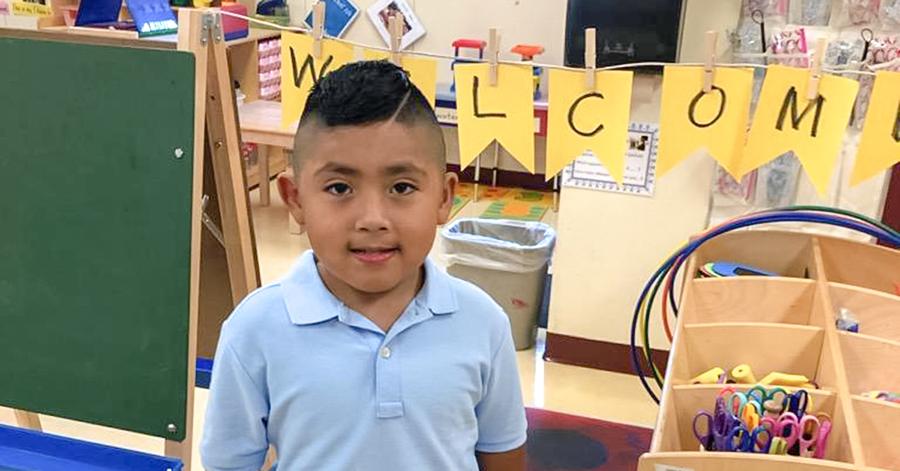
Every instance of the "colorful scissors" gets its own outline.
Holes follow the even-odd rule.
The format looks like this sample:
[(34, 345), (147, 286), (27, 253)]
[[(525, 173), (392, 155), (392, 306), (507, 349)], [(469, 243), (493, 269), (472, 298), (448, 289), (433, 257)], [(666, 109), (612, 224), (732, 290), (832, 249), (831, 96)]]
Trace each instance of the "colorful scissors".
[(760, 453), (768, 453), (772, 443), (773, 436), (772, 431), (765, 427), (761, 426), (757, 426), (753, 431), (751, 435), (752, 441), (752, 451)]
[(764, 402), (764, 416), (772, 419), (777, 420), (784, 411), (784, 402), (777, 402), (771, 399)]
[(821, 424), (818, 418), (812, 415), (805, 415), (800, 421), (799, 428), (800, 432), (799, 437), (799, 445), (798, 456), (807, 457), (812, 457), (819, 440), (821, 432)]
[(742, 417), (745, 408), (748, 401), (747, 395), (741, 392), (732, 390), (731, 392), (723, 396), (728, 407), (728, 411), (737, 417)]
[(753, 450), (754, 442), (753, 436), (749, 430), (743, 424), (739, 423), (733, 427), (730, 433), (726, 435), (726, 451), (731, 451), (748, 452)]
[(775, 436), (771, 438), (768, 454), (786, 455), (788, 450), (787, 444), (786, 440), (782, 437)]
[(806, 390), (801, 389), (792, 393), (786, 397), (786, 410), (794, 414), (799, 419), (803, 417), (809, 404), (809, 396)]
[(760, 416), (760, 406), (755, 400), (751, 400), (746, 403), (741, 416), (741, 419), (748, 430), (755, 430), (759, 426)]
[(825, 451), (827, 443), (832, 427), (832, 422), (829, 415), (820, 412), (817, 416), (820, 423), (818, 438), (814, 449), (813, 457), (821, 459), (825, 457)]
[(772, 400), (778, 403), (783, 403), (784, 399), (788, 395), (787, 391), (780, 387), (776, 387), (768, 391), (763, 385), (756, 385), (748, 391), (747, 395), (748, 399), (754, 399), (760, 404), (764, 405), (766, 401)]
[(772, 432), (772, 447), (780, 448), (780, 442), (775, 439), (781, 438), (787, 450), (791, 449), (798, 440), (800, 433), (800, 422), (793, 413), (787, 412), (776, 420), (766, 417), (761, 419), (761, 426), (768, 429)]
[[(703, 450), (710, 451), (715, 451), (715, 447), (714, 434), (715, 430), (714, 428), (715, 422), (712, 414), (705, 410), (701, 410), (694, 416), (693, 423), (693, 431), (694, 435), (700, 443)], [(702, 421), (705, 421), (705, 432), (701, 429)]]

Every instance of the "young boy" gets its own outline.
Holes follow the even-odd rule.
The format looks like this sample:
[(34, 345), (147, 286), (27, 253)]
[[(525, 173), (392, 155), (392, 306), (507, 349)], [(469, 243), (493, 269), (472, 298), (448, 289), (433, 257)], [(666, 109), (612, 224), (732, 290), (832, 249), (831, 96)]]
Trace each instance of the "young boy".
[(283, 175), (278, 178), (279, 191), (295, 219), (305, 226), (313, 250), (304, 254), (284, 278), (249, 295), (223, 325), (214, 368), (201, 451), (207, 471), (258, 470), (263, 464), (269, 444), (275, 445), (279, 471), (319, 470), (428, 471), (523, 470), (526, 423), (509, 323), (501, 308), (476, 286), (448, 276), (427, 259), (438, 225), (447, 222), (458, 178), (446, 172), (444, 140), (432, 108), (403, 70), (385, 61), (351, 63), (324, 77), (311, 91), (296, 136), (293, 161), (295, 178)]

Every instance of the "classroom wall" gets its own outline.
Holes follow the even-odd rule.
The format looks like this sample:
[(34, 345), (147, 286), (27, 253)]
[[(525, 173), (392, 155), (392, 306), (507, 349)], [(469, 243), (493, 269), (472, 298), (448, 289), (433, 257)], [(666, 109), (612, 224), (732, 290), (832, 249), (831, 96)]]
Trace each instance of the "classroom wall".
[[(568, 188), (563, 188), (558, 219), (559, 240), (553, 263), (554, 281), (550, 305), (549, 330), (553, 333), (626, 344), (635, 301), (645, 281), (664, 258), (691, 235), (706, 227), (710, 208), (710, 190), (714, 166), (710, 157), (698, 153), (657, 182), (653, 198)], [(563, 64), (566, 0), (408, 0), (427, 29), (426, 35), (412, 46), (412, 50), (452, 54), (451, 42), (460, 37), (487, 38), (488, 28), (497, 27), (501, 33), (501, 59), (515, 60), (516, 56), (508, 51), (516, 43), (541, 43), (547, 51), (537, 59), (541, 63)], [(681, 62), (699, 63), (703, 60), (704, 34), (711, 29), (719, 31), (718, 53), (721, 61), (731, 61), (728, 33), (738, 24), (741, 0), (685, 0), (679, 55)], [(885, 179), (875, 178), (856, 188), (834, 187), (826, 198), (818, 199), (807, 182), (801, 182), (798, 201), (837, 204), (874, 215), (879, 213)], [(657, 124), (660, 102), (661, 75), (635, 75), (631, 121)], [(384, 45), (365, 12), (374, 0), (355, 0), (362, 12), (348, 31), (347, 39), (368, 44)], [(293, 22), (300, 23), (314, 2), (310, 0), (289, 0)], [(445, 129), (449, 162), (458, 162), (456, 129)], [(544, 169), (546, 139), (536, 138), (535, 149), (538, 170)], [(447, 83), (451, 80), (449, 59), (439, 62), (438, 82)], [(523, 172), (522, 167), (509, 156), (502, 152), (500, 168)], [(667, 347), (658, 323), (653, 323), (657, 328), (651, 332), (654, 347)], [(490, 168), (494, 160), (489, 148), (484, 155), (483, 168)], [(852, 165), (852, 152), (848, 152), (845, 161)]]
[[(648, 279), (669, 254), (692, 235), (707, 227), (709, 217), (715, 219), (732, 217), (761, 208), (718, 208), (710, 215), (710, 194), (714, 164), (710, 157), (697, 153), (656, 182), (655, 196), (647, 198), (563, 187), (558, 222), (559, 241), (553, 263), (554, 279), (551, 295), (548, 331), (552, 333), (628, 345), (630, 325), (637, 298)], [(873, 217), (880, 216), (887, 173), (875, 177), (853, 188), (847, 185), (859, 136), (857, 131), (849, 130), (845, 139), (843, 151), (827, 194), (823, 197), (818, 196), (805, 174), (801, 175), (796, 198), (797, 204), (821, 204), (851, 209)], [(724, 61), (732, 60), (726, 33), (736, 27), (740, 11), (740, 0), (686, 0), (680, 47), (680, 62), (696, 63), (703, 62), (704, 35), (707, 30), (719, 30), (718, 56)], [(660, 97), (659, 77), (637, 76), (632, 106), (632, 121), (657, 123)], [(654, 348), (669, 348), (660, 322), (655, 318), (652, 323), (651, 342)], [(852, 235), (838, 229), (793, 225), (792, 229), (823, 233), (837, 233), (843, 236)]]
[[(635, 302), (646, 280), (671, 251), (705, 226), (713, 168), (712, 159), (698, 153), (656, 182), (654, 197), (642, 197), (564, 187), (562, 191), (558, 224), (559, 239), (553, 263), (554, 276), (551, 296), (548, 330), (553, 333), (626, 345)], [(703, 36), (708, 29), (722, 31), (737, 24), (740, 2), (736, 0), (686, 0), (679, 59), (683, 62), (700, 62), (703, 58)], [(658, 123), (661, 93), (661, 75), (636, 75), (630, 120), (635, 122)], [(650, 336), (655, 349), (668, 347), (658, 322)], [(727, 49), (725, 35), (720, 33), (719, 50), (724, 53)]]
[[(428, 0), (408, 0), (427, 31), (425, 36), (411, 46), (409, 50), (453, 55), (452, 41), (461, 38), (479, 38), (487, 40), (489, 28), (496, 27), (501, 31), (501, 60), (519, 60), (519, 56), (510, 52), (511, 47), (517, 44), (542, 44), (546, 52), (536, 58), (540, 63), (563, 64), (564, 50), (566, 0), (458, 0), (450, 1)], [(353, 0), (360, 9), (360, 13), (348, 30), (344, 39), (371, 45), (387, 47), (369, 19), (366, 11), (376, 0)], [(292, 24), (300, 25), (316, 1), (311, 0), (288, 0)], [(455, 128), (444, 128), (448, 162), (458, 164), (458, 135)], [(506, 152), (501, 149), (499, 169), (522, 172), (527, 171)], [(438, 84), (449, 84), (452, 80), (450, 60), (440, 59), (438, 66)], [(546, 140), (536, 136), (535, 143), (536, 168), (544, 169)], [(490, 146), (482, 155), (482, 168), (492, 168), (494, 159), (493, 151)]]

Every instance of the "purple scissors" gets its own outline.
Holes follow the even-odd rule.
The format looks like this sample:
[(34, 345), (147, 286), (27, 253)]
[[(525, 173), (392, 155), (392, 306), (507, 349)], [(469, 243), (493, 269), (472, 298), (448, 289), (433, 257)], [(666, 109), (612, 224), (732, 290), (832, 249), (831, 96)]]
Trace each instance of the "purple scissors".
[[(717, 406), (713, 413), (703, 410), (694, 415), (693, 430), (694, 435), (706, 451), (733, 451), (745, 447), (745, 443), (750, 441), (750, 435), (737, 418), (725, 409), (724, 404), (717, 401)], [(735, 440), (739, 440), (736, 447)]]
[(694, 416), (693, 423), (693, 433), (702, 446), (702, 449), (706, 451), (714, 451), (716, 443), (714, 437), (714, 419), (712, 414), (705, 410), (701, 410)]

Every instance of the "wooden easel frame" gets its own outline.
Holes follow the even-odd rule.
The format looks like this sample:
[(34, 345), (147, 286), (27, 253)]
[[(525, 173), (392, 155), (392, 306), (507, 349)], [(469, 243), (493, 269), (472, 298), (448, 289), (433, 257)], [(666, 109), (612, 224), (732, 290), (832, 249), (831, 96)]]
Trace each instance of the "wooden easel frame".
[[(185, 471), (190, 471), (192, 462), (194, 399), (200, 295), (200, 273), (204, 160), (207, 144), (210, 148), (222, 225), (222, 241), (226, 254), (232, 298), (234, 305), (259, 286), (259, 272), (249, 210), (249, 200), (246, 190), (233, 92), (227, 58), (221, 14), (214, 10), (180, 9), (179, 14), (179, 31), (177, 49), (195, 54), (195, 101), (191, 249), (188, 362), (186, 428), (184, 441), (165, 440), (165, 455), (182, 459)], [(168, 47), (163, 43), (112, 37), (103, 30), (97, 30), (96, 35), (4, 29), (0, 28), (0, 36), (155, 49)], [(13, 410), (19, 427), (41, 431), (40, 415), (31, 411)]]

